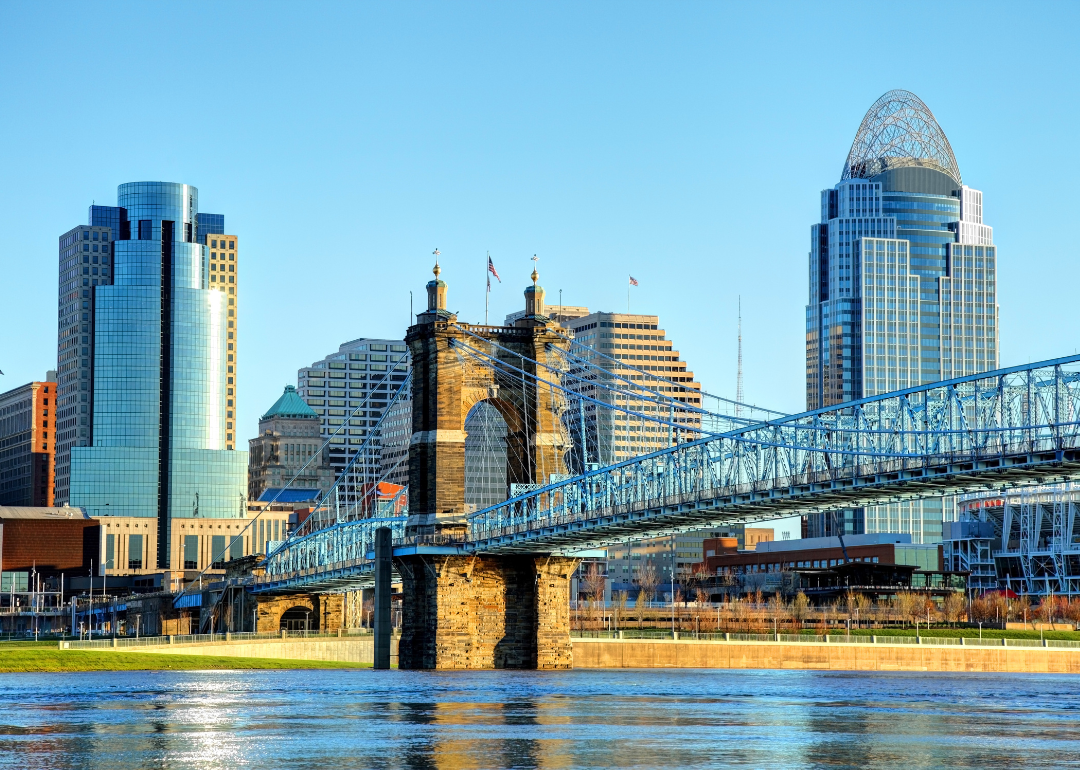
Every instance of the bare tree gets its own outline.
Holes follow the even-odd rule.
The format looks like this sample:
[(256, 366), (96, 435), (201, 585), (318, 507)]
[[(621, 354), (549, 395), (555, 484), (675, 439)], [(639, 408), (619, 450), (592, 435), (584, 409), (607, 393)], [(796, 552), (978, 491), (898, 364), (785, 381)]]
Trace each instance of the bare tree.
[(793, 618), (798, 624), (801, 630), (804, 622), (809, 615), (809, 609), (810, 609), (808, 597), (800, 590), (791, 605), (791, 614)]
[(1064, 609), (1065, 617), (1074, 623), (1074, 625), (1080, 625), (1080, 599), (1073, 598)]
[(965, 611), (965, 599), (963, 594), (954, 592), (946, 596), (943, 602), (942, 608), (946, 621), (954, 625)]
[(659, 574), (653, 562), (648, 561), (639, 569), (638, 578), (639, 591), (636, 603), (638, 617), (639, 629), (642, 625), (645, 605), (654, 599), (659, 580)]
[(1032, 618), (1031, 605), (1030, 597), (1025, 594), (1013, 601), (1012, 606), (1014, 619), (1025, 623)]
[(628, 594), (625, 590), (616, 592), (614, 599), (614, 609), (615, 613), (613, 630), (618, 630), (618, 624), (620, 620), (624, 620), (626, 615), (626, 609), (628, 602)]
[(779, 593), (777, 593), (768, 601), (768, 610), (772, 620), (774, 632), (779, 633), (783, 621), (788, 615), (788, 606)]
[(582, 582), (587, 597), (592, 603), (594, 613), (594, 617), (599, 623), (599, 618), (600, 608), (603, 600), (606, 577), (601, 569), (599, 564), (595, 562), (591, 562), (586, 569)]
[(869, 597), (864, 594), (860, 593), (855, 596), (854, 607), (857, 614), (857, 620), (870, 620), (870, 617), (873, 605)]
[(994, 608), (990, 600), (986, 597), (978, 597), (971, 604), (971, 620), (977, 623), (981, 622), (985, 623), (995, 618)]

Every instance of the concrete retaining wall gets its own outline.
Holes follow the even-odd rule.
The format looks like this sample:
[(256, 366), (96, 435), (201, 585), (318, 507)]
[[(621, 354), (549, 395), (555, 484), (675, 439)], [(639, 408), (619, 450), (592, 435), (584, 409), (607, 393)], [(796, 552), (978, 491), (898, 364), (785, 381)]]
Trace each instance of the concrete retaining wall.
[(847, 644), (647, 640), (606, 640), (574, 639), (574, 668), (721, 668), (744, 669), (809, 669), (832, 670), (1069, 673), (1080, 674), (1080, 649), (944, 646), (927, 645)]
[[(164, 645), (118, 648), (118, 652), (153, 653), (283, 659), (333, 661), (371, 664), (373, 660), (373, 641), (371, 637), (357, 638), (345, 638), (265, 640)], [(391, 652), (392, 664), (396, 663), (398, 640), (394, 637), (391, 642)]]
[[(925, 671), (1055, 673), (1080, 674), (1080, 649), (919, 645), (753, 642), (573, 639), (574, 668), (698, 668), (855, 670), (878, 671)], [(118, 648), (117, 652), (180, 654), (372, 663), (373, 643), (371, 637), (242, 641)], [(397, 664), (398, 640), (394, 637), (391, 648), (392, 663)]]

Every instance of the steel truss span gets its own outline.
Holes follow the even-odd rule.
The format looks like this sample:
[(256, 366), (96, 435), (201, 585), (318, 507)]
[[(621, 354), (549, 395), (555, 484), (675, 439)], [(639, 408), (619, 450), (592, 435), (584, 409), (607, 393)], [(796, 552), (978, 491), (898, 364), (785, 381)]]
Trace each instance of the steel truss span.
[(405, 517), (334, 516), (335, 524), (288, 540), (264, 564), (267, 573), (253, 587), (254, 591), (340, 590), (370, 583), (374, 529), (390, 525), (395, 535), (395, 553), (570, 553), (638, 537), (661, 536), (722, 523), (744, 522), (901, 500), (1080, 479), (1080, 355), (927, 385), (760, 423), (715, 435), (696, 435), (692, 440), (546, 485), (469, 515), (468, 537), (451, 542), (405, 538)]
[(468, 549), (481, 552), (570, 552), (647, 536), (659, 536), (728, 522), (749, 521), (909, 499), (1080, 478), (1080, 355), (927, 385), (822, 409), (694, 441), (579, 476), (512, 499), (471, 515)]

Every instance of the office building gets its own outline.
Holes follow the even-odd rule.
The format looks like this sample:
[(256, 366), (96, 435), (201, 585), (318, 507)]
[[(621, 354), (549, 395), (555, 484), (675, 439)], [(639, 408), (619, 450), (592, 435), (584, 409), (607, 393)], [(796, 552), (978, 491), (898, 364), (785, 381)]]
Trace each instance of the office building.
[[(861, 123), (837, 184), (821, 193), (821, 220), (812, 226), (809, 259), (809, 303), (806, 309), (806, 407), (813, 409), (998, 367), (998, 308), (996, 302), (996, 252), (991, 228), (983, 222), (983, 193), (964, 184), (949, 141), (926, 104), (907, 91), (890, 91), (873, 104)], [(940, 542), (944, 501), (936, 499), (811, 516), (804, 519), (804, 534), (897, 532), (910, 534), (916, 542)]]
[(56, 433), (57, 395), (56, 371), (49, 371), (44, 382), (32, 382), (0, 395), (0, 506), (53, 506), (54, 452)]
[(85, 508), (92, 517), (117, 516), (151, 525), (155, 552), (142, 560), (160, 569), (181, 569), (188, 560), (186, 535), (178, 537), (176, 526), (211, 527), (210, 520), (243, 519), (246, 513), (246, 452), (235, 452), (229, 400), (235, 397), (235, 372), (229, 372), (229, 332), (236, 333), (236, 313), (227, 293), (211, 287), (210, 248), (200, 242), (198, 227), (198, 190), (190, 185), (160, 182), (138, 182), (119, 185), (117, 207), (91, 207), (91, 226), (72, 230), (61, 239), (61, 286), (59, 378), (62, 435), (67, 442), (66, 479), (56, 485), (67, 493), (60, 502)]
[[(237, 314), (239, 266), (239, 236), (224, 234), (224, 215), (206, 215), (200, 214), (198, 218), (199, 236), (208, 254), (209, 288), (223, 294), (230, 326), (227, 331), (226, 354), (227, 382), (226, 407), (226, 450), (234, 450), (236, 444), (235, 417), (237, 408), (238, 334), (239, 319)], [(201, 229), (205, 223), (209, 231), (205, 233)]]
[(302, 490), (308, 494), (303, 501), (319, 499), (334, 483), (334, 473), (329, 462), (329, 452), (322, 450), (320, 418), (298, 394), (294, 386), (285, 386), (284, 393), (260, 419), (258, 437), (249, 440), (248, 499), (257, 502), (269, 488), (279, 490), (288, 485), (293, 495)]
[[(648, 379), (647, 387), (695, 407), (701, 407), (700, 386), (659, 323), (658, 316), (604, 312), (594, 312), (568, 319), (565, 323), (577, 344), (574, 353), (588, 359), (591, 366), (615, 372), (633, 381)], [(589, 433), (597, 439), (588, 448), (588, 462), (603, 466), (670, 446), (674, 438), (670, 430), (660, 425), (641, 426), (622, 412), (591, 404), (584, 406), (586, 421), (595, 429)], [(563, 380), (570, 391), (581, 392), (601, 402), (611, 403), (612, 393), (571, 376)]]
[[(411, 367), (408, 349), (402, 340), (361, 338), (341, 344), (338, 351), (298, 371), (298, 393), (320, 419), (320, 440), (329, 442), (329, 462), (336, 478), (369, 437), (369, 432), (387, 412), (389, 400), (405, 380)], [(380, 440), (380, 478), (391, 483), (407, 483), (407, 464), (408, 442), (411, 435), (411, 400), (403, 396), (384, 424), (385, 431)]]
[(59, 396), (55, 444), (54, 499), (60, 504), (66, 504), (70, 498), (71, 448), (77, 446), (90, 446), (92, 441), (93, 397), (93, 371), (96, 287), (112, 284), (114, 279), (113, 241), (121, 237), (130, 238), (130, 225), (123, 209), (92, 205), (89, 209), (89, 224), (71, 229), (59, 237), (59, 283), (57, 373)]

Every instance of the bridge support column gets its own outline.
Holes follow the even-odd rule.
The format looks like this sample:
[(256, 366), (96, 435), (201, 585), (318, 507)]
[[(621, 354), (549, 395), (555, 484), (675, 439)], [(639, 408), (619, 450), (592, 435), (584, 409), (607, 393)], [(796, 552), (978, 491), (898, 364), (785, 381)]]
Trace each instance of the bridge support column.
[(571, 669), (572, 651), (569, 634), (569, 605), (570, 577), (577, 565), (577, 559), (532, 555), (507, 556), (410, 556), (397, 560), (403, 584), (402, 631), (399, 648), (399, 668), (408, 669)]
[(392, 547), (391, 529), (384, 527), (375, 530), (375, 577), (374, 600), (374, 668), (388, 670), (390, 666), (391, 650), (391, 607)]

